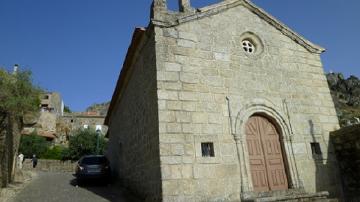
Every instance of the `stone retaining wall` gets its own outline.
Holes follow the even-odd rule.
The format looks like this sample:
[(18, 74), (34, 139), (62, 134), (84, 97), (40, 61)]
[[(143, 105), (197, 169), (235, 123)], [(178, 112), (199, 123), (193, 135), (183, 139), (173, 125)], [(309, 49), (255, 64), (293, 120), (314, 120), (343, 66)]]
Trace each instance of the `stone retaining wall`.
[(75, 172), (75, 170), (76, 162), (66, 161), (52, 160), (48, 160), (40, 159), (39, 158), (38, 163), (35, 169), (32, 168), (32, 164), (31, 159), (27, 159), (24, 161), (23, 168), (25, 170), (45, 171), (60, 172)]
[(343, 128), (337, 131), (331, 133), (332, 141), (334, 145), (336, 154), (339, 162), (344, 190), (344, 194), (347, 201), (360, 201), (360, 134), (360, 125), (355, 125)]

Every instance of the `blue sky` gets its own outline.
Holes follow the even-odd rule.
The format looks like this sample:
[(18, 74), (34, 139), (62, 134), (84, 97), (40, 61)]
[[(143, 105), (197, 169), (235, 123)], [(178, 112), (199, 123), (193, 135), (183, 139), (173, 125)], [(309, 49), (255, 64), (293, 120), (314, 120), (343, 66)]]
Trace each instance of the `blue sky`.
[[(60, 92), (66, 104), (76, 111), (84, 110), (89, 105), (110, 100), (133, 32), (135, 27), (146, 26), (149, 21), (149, 11), (151, 0), (30, 0), (0, 0), (0, 66), (10, 69), (16, 63), (22, 67), (32, 70), (34, 77), (34, 82), (47, 90)], [(346, 76), (352, 74), (360, 76), (359, 52), (360, 42), (360, 0), (252, 0), (258, 5), (309, 40), (326, 48), (327, 52), (322, 55), (325, 71), (343, 72)], [(218, 0), (192, 0), (193, 7), (199, 7), (218, 2)], [(176, 0), (169, 0), (170, 8), (176, 9)]]

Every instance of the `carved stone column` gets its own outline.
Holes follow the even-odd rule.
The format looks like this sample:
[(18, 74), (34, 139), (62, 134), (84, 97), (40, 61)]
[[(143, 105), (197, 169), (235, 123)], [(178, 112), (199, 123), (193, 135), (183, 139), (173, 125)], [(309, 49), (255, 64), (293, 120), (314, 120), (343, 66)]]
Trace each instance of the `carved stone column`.
[(241, 194), (245, 194), (244, 193), (249, 191), (249, 182), (248, 177), (246, 164), (244, 152), (244, 146), (243, 148), (244, 141), (241, 136), (235, 135), (234, 137), (236, 144), (237, 151), (239, 163), (240, 173), (241, 182), (241, 186), (240, 190)]

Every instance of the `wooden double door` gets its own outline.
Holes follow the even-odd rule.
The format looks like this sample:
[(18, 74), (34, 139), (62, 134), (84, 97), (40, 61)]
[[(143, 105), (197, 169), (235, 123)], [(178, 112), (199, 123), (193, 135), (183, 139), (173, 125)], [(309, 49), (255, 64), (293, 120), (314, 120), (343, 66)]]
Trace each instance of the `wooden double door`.
[(275, 127), (269, 120), (261, 116), (252, 116), (248, 121), (246, 125), (246, 137), (249, 156), (250, 168), (254, 191), (265, 191), (284, 190), (288, 189), (288, 180), (286, 172), (282, 148), (280, 141), (280, 136)]

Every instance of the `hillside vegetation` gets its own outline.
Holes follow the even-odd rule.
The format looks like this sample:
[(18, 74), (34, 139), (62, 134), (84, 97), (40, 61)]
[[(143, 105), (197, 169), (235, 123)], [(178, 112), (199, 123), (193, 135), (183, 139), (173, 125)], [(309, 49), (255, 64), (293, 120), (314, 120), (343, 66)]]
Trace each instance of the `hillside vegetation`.
[(360, 123), (360, 82), (359, 78), (353, 75), (346, 79), (344, 77), (341, 73), (330, 73), (326, 75), (331, 92), (335, 105), (340, 122), (340, 126), (345, 126)]
[(110, 103), (111, 102), (103, 102), (105, 103), (95, 104), (94, 104), (90, 106), (86, 109), (86, 112), (96, 112), (100, 115), (102, 116), (106, 116)]

